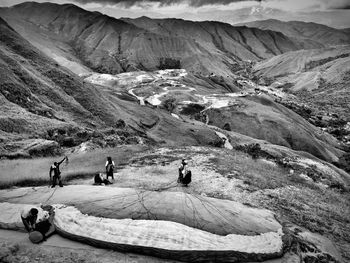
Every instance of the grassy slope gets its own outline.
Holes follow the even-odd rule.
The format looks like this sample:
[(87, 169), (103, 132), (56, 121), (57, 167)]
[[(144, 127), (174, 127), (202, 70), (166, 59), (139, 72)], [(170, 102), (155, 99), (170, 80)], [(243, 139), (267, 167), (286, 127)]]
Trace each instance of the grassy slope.
[[(135, 153), (145, 150), (143, 146), (133, 145), (135, 146), (122, 146), (112, 149), (97, 150), (88, 153), (68, 155), (69, 161), (62, 163), (61, 167), (62, 177), (65, 182), (75, 178), (86, 177), (92, 178), (96, 173), (105, 172), (104, 164), (107, 156), (111, 156), (117, 166), (124, 165)], [(49, 169), (51, 164), (55, 161), (60, 161), (64, 156), (60, 157), (56, 157), (31, 159), (5, 160), (0, 160), (0, 167), (1, 172), (0, 179), (0, 188), (7, 188), (13, 186), (26, 186), (49, 185)]]
[(317, 49), (309, 51), (303, 51), (291, 52), (260, 62), (254, 67), (255, 73), (258, 77), (265, 78), (275, 86), (279, 86), (287, 91), (297, 94), (300, 99), (306, 103), (317, 109), (337, 114), (348, 121), (350, 116), (349, 97), (347, 90), (350, 83), (349, 77), (350, 55), (350, 46), (322, 49)]
[(310, 124), (301, 117), (290, 110), (274, 102), (270, 98), (263, 96), (253, 96), (237, 99), (237, 105), (229, 108), (217, 109), (210, 109), (205, 111), (209, 118), (209, 124), (214, 125), (218, 127), (223, 128), (225, 124), (229, 124), (231, 130), (257, 139), (266, 140), (274, 144), (285, 146), (295, 150), (308, 152), (322, 159), (329, 161), (336, 161), (339, 156), (343, 153), (339, 148), (337, 141), (332, 136), (325, 134), (320, 134), (318, 129)]

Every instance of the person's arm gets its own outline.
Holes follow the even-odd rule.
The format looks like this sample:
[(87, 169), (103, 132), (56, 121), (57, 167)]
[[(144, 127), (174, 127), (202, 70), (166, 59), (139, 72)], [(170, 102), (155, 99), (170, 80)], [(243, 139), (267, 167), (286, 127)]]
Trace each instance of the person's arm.
[(107, 169), (108, 162), (109, 161), (106, 161), (105, 166)]
[(34, 222), (32, 226), (31, 225), (32, 229), (34, 229), (37, 221), (38, 215), (35, 215), (34, 218), (33, 222), (34, 220)]
[(55, 170), (51, 167), (53, 166), (50, 166), (50, 171), (49, 172), (50, 180), (52, 177), (52, 171)]
[(59, 165), (64, 161), (65, 161), (67, 157), (64, 157), (59, 163), (58, 161), (58, 165)]
[(29, 224), (26, 218), (24, 218), (21, 214), (21, 217), (23, 224), (25, 228), (28, 232), (31, 232), (32, 228)]

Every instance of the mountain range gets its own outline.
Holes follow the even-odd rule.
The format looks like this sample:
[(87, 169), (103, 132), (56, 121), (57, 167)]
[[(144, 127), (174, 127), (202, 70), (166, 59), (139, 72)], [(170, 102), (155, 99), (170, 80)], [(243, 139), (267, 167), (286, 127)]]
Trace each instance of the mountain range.
[[(349, 259), (349, 237), (346, 232), (350, 223), (343, 211), (348, 211), (349, 180), (350, 124), (349, 88), (350, 82), (350, 44), (349, 31), (318, 24), (293, 21), (265, 20), (237, 25), (214, 21), (197, 22), (172, 18), (153, 19), (146, 17), (117, 19), (98, 12), (91, 12), (71, 4), (59, 4), (27, 2), (0, 10), (0, 156), (3, 160), (2, 167), (24, 160), (6, 160), (54, 156), (65, 154), (83, 159), (90, 154), (99, 154), (96, 163), (105, 158), (104, 154), (118, 151), (122, 161), (123, 151), (133, 147), (148, 150), (139, 155), (135, 153), (124, 173), (117, 185), (123, 187), (136, 187), (134, 182), (149, 185), (156, 194), (169, 189), (163, 185), (177, 176), (177, 160), (189, 157), (197, 166), (189, 192), (194, 195), (212, 194), (209, 198), (238, 199), (243, 202), (251, 198), (257, 200), (256, 205), (276, 211), (291, 222), (289, 228), (283, 228), (284, 237), (293, 237), (279, 262), (317, 261), (320, 257), (324, 262), (343, 257)], [(304, 243), (296, 234), (304, 220), (307, 229), (325, 233), (335, 244), (321, 236), (303, 236)], [(156, 181), (160, 185), (157, 191), (152, 184)], [(146, 177), (143, 164), (149, 165)], [(43, 159), (40, 173), (47, 161)], [(168, 170), (158, 169), (169, 164)], [(208, 172), (209, 165), (216, 173)]]
[(256, 61), (286, 52), (307, 48), (317, 48), (323, 46), (316, 42), (308, 40), (291, 39), (279, 32), (241, 27), (234, 27), (228, 24), (216, 22), (194, 22), (176, 19), (166, 19), (154, 20), (144, 17), (133, 20), (112, 18), (97, 12), (89, 12), (70, 4), (60, 5), (46, 3), (40, 4), (31, 2), (22, 4), (9, 8), (0, 8), (0, 15), (17, 31), (26, 38), (35, 46), (44, 51), (48, 55), (70, 67), (75, 73), (85, 73), (90, 68), (95, 71), (113, 74), (138, 69), (154, 70), (162, 67), (161, 61), (167, 61), (167, 68), (179, 64), (190, 72), (207, 74), (212, 72), (224, 76), (230, 75), (231, 69), (237, 61), (246, 60)]
[[(325, 46), (339, 44), (345, 45), (349, 40), (341, 31), (317, 24), (287, 23), (272, 20), (260, 25), (264, 29), (242, 26), (235, 27), (221, 22), (195, 22), (178, 19), (152, 19), (145, 17), (134, 19), (116, 19), (97, 12), (90, 12), (70, 4), (61, 5), (46, 3), (29, 2), (1, 9), (3, 35), (8, 37), (2, 38), (2, 94), (10, 111), (3, 116), (4, 124), (2, 130), (5, 142), (9, 132), (27, 133), (27, 138), (39, 137), (46, 138), (47, 128), (54, 129), (62, 126), (66, 130), (74, 130), (81, 125), (89, 129), (113, 126), (120, 119), (125, 120), (133, 129), (128, 136), (147, 137), (159, 141), (161, 133), (166, 136), (165, 141), (177, 143), (178, 134), (187, 134), (182, 142), (213, 143), (219, 138), (209, 129), (201, 125), (197, 127), (200, 136), (188, 131), (190, 124), (168, 125), (180, 121), (162, 111), (141, 107), (129, 93), (130, 89), (114, 91), (116, 87), (113, 83), (97, 88), (87, 77), (94, 72), (101, 74), (112, 74), (109, 78), (114, 79), (113, 74), (143, 70), (148, 71), (173, 68), (184, 68), (188, 75), (175, 85), (192, 85), (199, 93), (195, 96), (205, 96), (209, 93), (233, 91), (242, 91), (252, 87), (240, 84), (237, 78), (255, 77), (263, 79), (275, 80), (289, 85), (292, 81), (282, 81), (279, 77), (295, 73), (295, 56), (304, 58), (311, 55), (307, 63), (313, 70), (316, 66), (312, 62), (319, 60), (315, 54), (326, 57), (327, 52), (335, 53), (334, 57), (347, 60), (347, 48), (328, 50)], [(280, 121), (293, 115), (289, 110), (261, 99), (252, 101), (243, 97), (241, 103), (245, 106), (235, 110), (217, 109), (215, 113), (206, 112), (215, 126), (222, 128), (227, 124), (236, 132), (298, 150), (306, 150), (320, 158), (336, 162), (343, 152), (335, 140), (326, 136), (315, 136), (316, 130), (297, 116), (285, 123)], [(160, 83), (157, 76), (152, 84), (153, 90), (159, 90), (169, 82)], [(257, 126), (251, 125), (253, 119), (268, 126), (264, 132)], [(250, 111), (258, 108), (271, 113), (259, 116)], [(167, 99), (174, 99), (182, 104), (178, 97), (160, 96), (162, 104)], [(240, 112), (237, 119), (242, 125), (235, 125), (232, 114)], [(272, 31), (274, 25), (284, 25), (280, 32)], [(341, 99), (342, 88), (335, 88), (335, 94)], [(16, 110), (26, 112), (19, 118), (13, 114)], [(29, 124), (22, 130), (19, 124), (22, 120)], [(157, 129), (145, 130), (146, 125), (152, 127), (156, 125)], [(297, 34), (297, 28), (304, 28), (303, 34)], [(274, 135), (268, 131), (280, 126)], [(193, 103), (199, 102), (192, 93), (191, 98)], [(320, 63), (334, 63), (334, 59)], [(294, 82), (301, 77), (292, 76)], [(300, 70), (304, 71), (306, 65), (302, 65)], [(332, 43), (324, 40), (331, 37)], [(316, 34), (310, 34), (314, 27)], [(280, 112), (275, 117), (274, 111)]]

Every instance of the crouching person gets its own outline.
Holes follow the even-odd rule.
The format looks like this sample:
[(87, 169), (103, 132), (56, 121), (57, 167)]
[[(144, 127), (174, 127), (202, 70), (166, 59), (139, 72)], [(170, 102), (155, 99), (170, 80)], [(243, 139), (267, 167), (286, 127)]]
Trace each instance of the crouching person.
[(32, 208), (30, 209), (26, 209), (22, 210), (21, 214), (21, 218), (25, 228), (27, 232), (31, 232), (34, 230), (37, 219), (38, 213), (38, 209), (36, 208)]
[(53, 223), (54, 215), (54, 207), (47, 205), (49, 206), (40, 206), (44, 211), (44, 217), (38, 221), (38, 208), (32, 208), (29, 210), (23, 210), (21, 214), (22, 221), (26, 229), (29, 233), (29, 238), (32, 243), (39, 243), (46, 240), (50, 236), (55, 232), (55, 228)]
[(97, 173), (94, 177), (94, 184), (97, 185), (103, 185), (103, 184), (105, 185), (112, 184), (108, 179), (104, 179), (102, 174), (101, 173)]
[(188, 168), (188, 162), (184, 159), (183, 158), (180, 166), (179, 169), (179, 176), (177, 181), (183, 185), (187, 187), (188, 185), (191, 181), (192, 174), (190, 170)]

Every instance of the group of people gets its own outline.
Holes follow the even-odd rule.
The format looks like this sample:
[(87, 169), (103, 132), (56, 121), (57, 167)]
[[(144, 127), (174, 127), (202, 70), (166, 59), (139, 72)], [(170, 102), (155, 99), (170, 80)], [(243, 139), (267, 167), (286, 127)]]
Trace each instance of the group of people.
[(106, 178), (104, 178), (102, 173), (97, 173), (94, 178), (94, 184), (99, 185), (103, 185), (101, 184), (108, 185), (113, 183), (109, 180), (109, 176), (114, 182), (114, 172), (115, 164), (111, 157), (107, 157), (107, 160), (105, 164), (106, 176)]
[[(111, 157), (107, 157), (107, 160), (105, 164), (106, 178), (104, 178), (102, 173), (97, 173), (94, 177), (94, 184), (100, 185), (104, 184), (105, 185), (111, 184), (113, 183), (109, 180), (109, 176), (114, 182), (114, 174), (115, 164)], [(60, 166), (64, 161), (68, 161), (68, 157), (64, 157), (61, 161), (55, 162), (50, 168), (49, 174), (50, 178), (50, 182), (52, 183), (51, 187), (54, 188), (58, 184), (61, 188), (63, 185), (61, 175)], [(192, 174), (188, 167), (188, 163), (186, 159), (182, 159), (181, 164), (178, 170), (179, 174), (177, 182), (183, 184), (181, 185), (187, 186), (191, 181)]]
[[(63, 187), (62, 179), (61, 175), (60, 166), (64, 161), (68, 162), (68, 158), (67, 156), (62, 159), (62, 160), (58, 162), (54, 162), (51, 166), (49, 171), (50, 183), (51, 187), (54, 188), (57, 184), (61, 187)], [(103, 174), (99, 173), (95, 175), (94, 180), (95, 184), (111, 184), (112, 182), (108, 180), (110, 176), (114, 181), (114, 172), (115, 164), (111, 157), (107, 157), (107, 160), (105, 164), (106, 174), (106, 179), (103, 178)]]
[[(49, 205), (39, 207), (38, 209), (34, 207), (29, 209), (28, 208), (24, 209), (21, 213), (21, 217), (23, 224), (25, 228), (29, 234), (29, 239), (34, 243), (38, 243), (44, 240), (49, 236), (54, 233), (55, 229), (53, 224), (54, 212), (54, 208)], [(102, 173), (95, 174), (94, 180), (95, 184), (103, 185), (102, 184), (108, 185), (113, 183), (109, 180), (109, 176), (114, 182), (114, 174), (115, 164), (111, 157), (107, 157), (107, 160), (105, 164), (106, 178), (104, 178)], [(57, 184), (61, 187), (63, 187), (61, 176), (60, 166), (65, 160), (68, 161), (68, 157), (64, 157), (61, 161), (55, 162), (50, 168), (49, 174), (51, 183), (52, 183), (51, 187), (55, 187)], [(191, 181), (192, 174), (188, 167), (188, 163), (186, 159), (182, 159), (181, 164), (178, 170), (178, 177), (177, 182), (183, 186), (187, 186)], [(47, 217), (40, 220), (38, 220), (39, 209), (43, 209), (41, 210), (46, 211)]]

